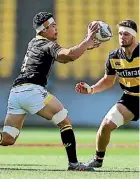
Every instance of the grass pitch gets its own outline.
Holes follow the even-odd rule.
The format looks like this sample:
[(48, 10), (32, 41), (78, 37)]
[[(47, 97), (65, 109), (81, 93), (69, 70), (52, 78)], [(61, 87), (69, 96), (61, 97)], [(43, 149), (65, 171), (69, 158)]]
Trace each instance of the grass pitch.
[[(0, 179), (64, 179), (92, 179), (90, 178), (99, 179), (139, 179), (139, 152), (138, 145), (139, 141), (138, 134), (138, 130), (117, 130), (113, 132), (110, 144), (108, 148), (103, 167), (100, 169), (96, 169), (95, 172), (73, 172), (67, 171), (67, 159), (65, 151), (61, 143), (60, 137), (58, 129), (44, 129), (37, 128), (33, 129), (28, 129), (22, 130), (19, 138), (14, 146), (6, 147), (0, 147)], [(77, 142), (77, 152), (79, 161), (85, 161), (89, 160), (95, 151), (95, 139), (96, 131), (89, 129), (75, 129), (75, 131)]]

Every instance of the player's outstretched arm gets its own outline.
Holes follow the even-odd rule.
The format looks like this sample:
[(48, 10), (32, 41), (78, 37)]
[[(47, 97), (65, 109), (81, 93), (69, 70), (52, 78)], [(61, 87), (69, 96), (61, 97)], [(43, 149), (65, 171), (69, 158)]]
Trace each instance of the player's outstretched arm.
[(94, 45), (94, 48), (98, 47), (100, 44), (100, 42), (96, 41), (94, 38), (95, 34), (99, 29), (100, 28), (98, 24), (99, 23), (95, 23), (95, 24), (88, 27), (88, 33), (85, 39), (79, 44), (75, 46), (68, 49), (63, 48), (63, 49), (59, 51), (57, 59), (58, 62), (63, 63), (67, 63), (71, 61), (73, 61), (77, 59), (88, 49), (92, 46), (93, 47)]
[(116, 79), (116, 75), (106, 75), (105, 73), (104, 77), (99, 80), (96, 84), (91, 86), (84, 82), (77, 83), (75, 87), (76, 92), (78, 92), (84, 94), (92, 94), (101, 92), (107, 89), (112, 87), (114, 84)]

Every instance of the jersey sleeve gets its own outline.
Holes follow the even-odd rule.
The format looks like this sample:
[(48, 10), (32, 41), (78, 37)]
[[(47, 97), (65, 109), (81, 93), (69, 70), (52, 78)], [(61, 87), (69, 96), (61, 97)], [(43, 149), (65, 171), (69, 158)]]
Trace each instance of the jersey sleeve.
[(55, 58), (56, 59), (58, 55), (59, 51), (63, 48), (56, 42), (52, 42), (52, 44), (50, 46), (50, 50), (51, 56)]
[(115, 69), (112, 68), (110, 60), (110, 55), (108, 55), (105, 65), (105, 73), (108, 75), (115, 75), (116, 73)]

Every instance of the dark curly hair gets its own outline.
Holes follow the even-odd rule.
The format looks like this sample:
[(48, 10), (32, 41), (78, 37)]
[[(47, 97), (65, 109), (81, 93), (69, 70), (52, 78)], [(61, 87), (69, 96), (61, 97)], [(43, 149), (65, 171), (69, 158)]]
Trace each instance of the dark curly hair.
[(134, 21), (130, 20), (125, 20), (123, 21), (122, 21), (117, 25), (118, 27), (122, 26), (131, 28), (137, 32), (137, 25)]
[(33, 28), (36, 29), (46, 21), (50, 18), (53, 17), (53, 14), (48, 12), (40, 12), (34, 16), (33, 21)]

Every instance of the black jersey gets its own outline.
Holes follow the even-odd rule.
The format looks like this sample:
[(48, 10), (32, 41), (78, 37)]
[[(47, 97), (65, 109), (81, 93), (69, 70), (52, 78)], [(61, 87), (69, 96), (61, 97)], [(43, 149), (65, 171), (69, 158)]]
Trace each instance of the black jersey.
[(139, 66), (140, 62), (139, 49), (139, 43), (136, 48), (134, 50), (130, 59), (127, 58), (122, 48), (118, 48), (118, 49), (112, 51), (109, 55), (106, 62), (106, 74), (109, 75), (115, 75), (115, 73), (118, 77), (118, 80), (120, 84), (121, 87), (126, 94), (129, 94), (135, 96), (139, 96), (140, 75), (140, 70)]
[(44, 86), (47, 84), (47, 80), (50, 72), (54, 63), (54, 62), (57, 57), (57, 55), (61, 48), (62, 47), (58, 45), (56, 41), (50, 41), (47, 39), (40, 36), (36, 36), (38, 37), (34, 38), (29, 42), (26, 54), (25, 53), (25, 57), (21, 67), (21, 70), (19, 75), (15, 80), (13, 84), (13, 86), (21, 85), (22, 84), (27, 83), (31, 83), (39, 85)]

